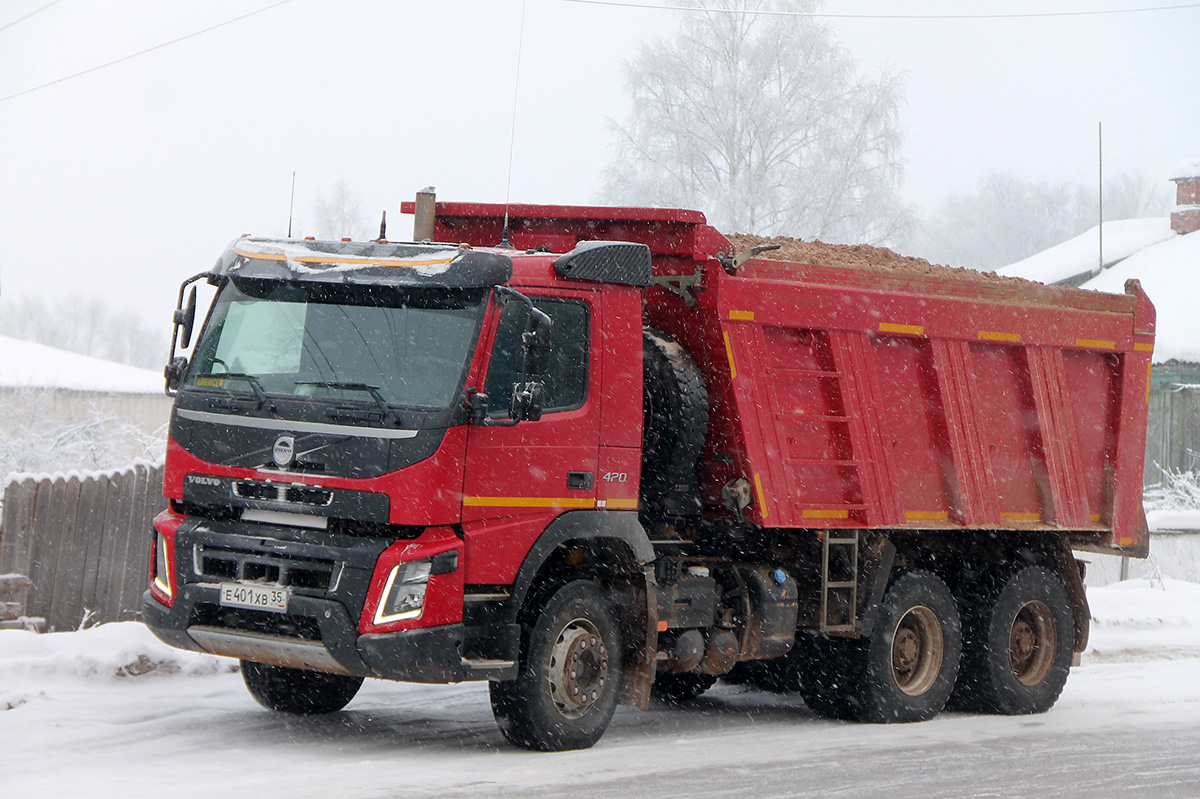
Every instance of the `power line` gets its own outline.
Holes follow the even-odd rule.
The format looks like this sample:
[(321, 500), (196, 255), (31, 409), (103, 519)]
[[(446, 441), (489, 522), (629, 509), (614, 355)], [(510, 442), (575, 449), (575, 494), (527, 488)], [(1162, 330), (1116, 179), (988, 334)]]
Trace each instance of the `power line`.
[(0, 31), (3, 31), (41, 12), (46, 10), (62, 0), (51, 0), (53, 1), (19, 18), (0, 27)]
[(1194, 3), (1166, 6), (1104, 10), (1052, 12), (978, 14), (859, 14), (766, 10), (752, 10), (721, 7), (683, 6), (636, 2), (620, 2), (616, 0), (556, 0), (560, 2), (589, 5), (645, 9), (750, 15), (839, 19), (896, 20), (984, 20), (1112, 15), (1200, 8), (1200, 3)]
[(122, 57), (30, 88), (4, 97), (0, 97), (0, 103), (38, 91), (106, 68), (164, 48), (174, 44), (205, 34), (291, 2), (293, 0), (281, 0), (272, 4), (206, 28)]

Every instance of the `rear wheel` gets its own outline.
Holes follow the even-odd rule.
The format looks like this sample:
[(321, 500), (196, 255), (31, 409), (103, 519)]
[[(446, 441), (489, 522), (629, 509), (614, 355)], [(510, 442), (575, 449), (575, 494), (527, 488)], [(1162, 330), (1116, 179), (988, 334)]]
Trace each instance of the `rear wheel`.
[(708, 690), (715, 684), (717, 677), (712, 675), (693, 673), (681, 673), (661, 672), (656, 675), (651, 694), (656, 698), (671, 704), (682, 704), (696, 699)]
[(518, 676), (514, 680), (490, 683), (490, 696), (494, 716), (506, 740), (524, 748), (546, 751), (559, 751), (591, 747), (606, 730), (617, 705), (623, 672), (621, 631), (613, 604), (596, 583), (576, 580), (555, 592), (538, 612), (524, 645)]
[(966, 618), (963, 666), (956, 692), (956, 706), (973, 711), (1013, 715), (1045, 712), (1055, 703), (1066, 682), (1074, 646), (1074, 628), (1070, 605), (1061, 581), (1049, 571), (1040, 567), (1028, 567), (1018, 572), (1003, 584), (999, 591), (986, 594), (976, 600)]
[(942, 580), (929, 572), (920, 570), (903, 570), (894, 578), (885, 595), (872, 635), (859, 643), (860, 651), (856, 657), (861, 671), (852, 680), (851, 698), (854, 716), (863, 721), (878, 723), (909, 722), (930, 719), (944, 708), (955, 684), (962, 647), (960, 619), (953, 596)]
[(354, 697), (363, 683), (364, 678), (283, 667), (242, 660), (241, 668), (244, 681), (250, 693), (259, 704), (271, 710), (300, 715), (313, 715), (335, 712), (345, 707)]

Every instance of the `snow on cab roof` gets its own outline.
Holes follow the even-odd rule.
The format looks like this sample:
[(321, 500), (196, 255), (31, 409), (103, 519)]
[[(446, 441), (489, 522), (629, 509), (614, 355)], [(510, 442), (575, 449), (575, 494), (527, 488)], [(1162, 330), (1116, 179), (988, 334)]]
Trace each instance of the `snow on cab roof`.
[(506, 255), (462, 246), (380, 242), (353, 242), (286, 239), (261, 239), (244, 237), (233, 242), (212, 270), (211, 274), (264, 279), (318, 282), (351, 282), (364, 284), (415, 287), (459, 288), (491, 285), (507, 282), (512, 273), (512, 260)]
[(71, 352), (24, 340), (4, 336), (0, 336), (0, 388), (52, 388), (107, 393), (142, 394), (163, 394), (164, 379), (161, 373)]

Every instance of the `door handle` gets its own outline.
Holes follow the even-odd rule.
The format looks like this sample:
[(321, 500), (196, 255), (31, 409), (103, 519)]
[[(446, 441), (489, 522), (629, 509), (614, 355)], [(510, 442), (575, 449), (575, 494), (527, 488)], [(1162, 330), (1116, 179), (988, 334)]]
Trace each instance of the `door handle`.
[(579, 490), (592, 490), (594, 483), (594, 477), (592, 472), (568, 472), (567, 485), (568, 489)]

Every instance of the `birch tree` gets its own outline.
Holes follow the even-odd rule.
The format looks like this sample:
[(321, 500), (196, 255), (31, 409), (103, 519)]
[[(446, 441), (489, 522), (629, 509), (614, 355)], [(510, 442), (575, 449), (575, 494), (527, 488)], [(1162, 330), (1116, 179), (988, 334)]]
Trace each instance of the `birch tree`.
[(603, 194), (606, 202), (688, 207), (704, 211), (712, 224), (725, 232), (780, 234), (839, 242), (893, 243), (903, 236), (913, 216), (897, 194), (903, 171), (898, 111), (902, 100), (902, 79), (891, 74), (860, 75), (856, 60), (838, 43), (829, 28), (810, 17), (762, 15), (754, 11), (811, 11), (816, 5), (808, 0), (742, 0), (733, 4), (741, 13), (724, 13), (691, 3), (674, 41), (645, 44), (624, 69), (633, 107), (627, 122), (614, 125), (617, 139)]

